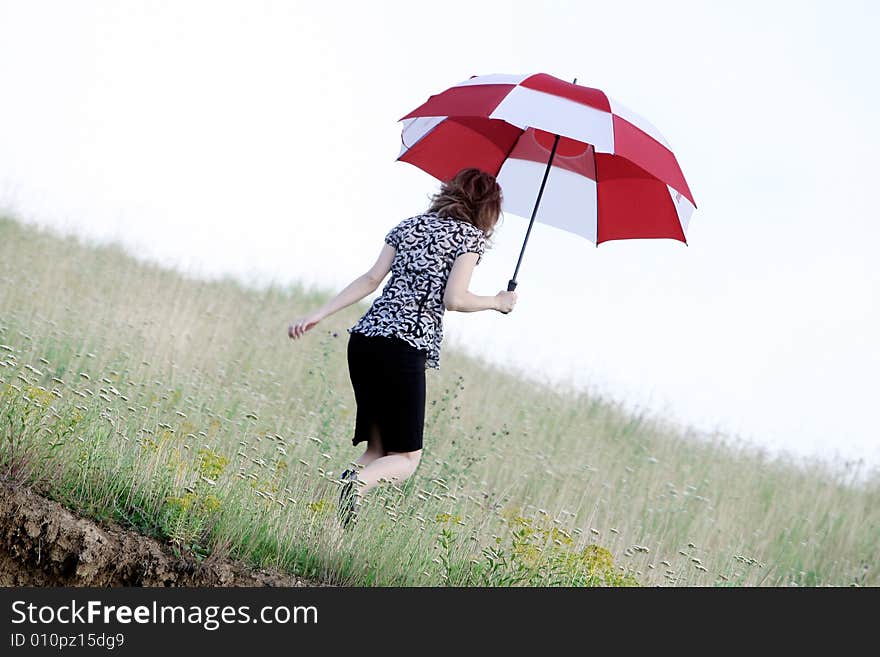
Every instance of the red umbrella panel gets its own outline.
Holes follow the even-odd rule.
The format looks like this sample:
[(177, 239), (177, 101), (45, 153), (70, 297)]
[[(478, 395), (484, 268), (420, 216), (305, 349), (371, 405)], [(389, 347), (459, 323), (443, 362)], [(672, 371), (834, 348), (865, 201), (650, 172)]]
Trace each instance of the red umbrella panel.
[(527, 76), (505, 75), (476, 76), (431, 98), (403, 118), (402, 146), (398, 159), (415, 165), (440, 180), (448, 180), (464, 167), (477, 167), (496, 176), (504, 193), (504, 211), (526, 217), (534, 214), (536, 198), (541, 197), (538, 221), (581, 235), (596, 244), (611, 240), (642, 238), (672, 238), (686, 243), (685, 233), (696, 204), (675, 157), (665, 139), (652, 124), (598, 90), (584, 87), (543, 74)]

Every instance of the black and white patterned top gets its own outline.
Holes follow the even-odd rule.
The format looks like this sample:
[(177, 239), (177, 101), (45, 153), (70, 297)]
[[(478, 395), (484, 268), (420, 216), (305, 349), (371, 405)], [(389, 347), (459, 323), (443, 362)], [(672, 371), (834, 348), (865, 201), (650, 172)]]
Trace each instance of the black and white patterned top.
[(385, 242), (397, 249), (391, 268), (391, 277), (369, 309), (348, 331), (369, 335), (396, 336), (418, 349), (427, 351), (426, 368), (439, 369), (440, 348), (443, 335), (442, 319), (445, 311), (443, 300), (446, 284), (455, 259), (464, 252), (478, 253), (477, 265), (481, 261), (487, 240), (482, 230), (468, 222), (430, 212), (405, 219), (387, 233)]

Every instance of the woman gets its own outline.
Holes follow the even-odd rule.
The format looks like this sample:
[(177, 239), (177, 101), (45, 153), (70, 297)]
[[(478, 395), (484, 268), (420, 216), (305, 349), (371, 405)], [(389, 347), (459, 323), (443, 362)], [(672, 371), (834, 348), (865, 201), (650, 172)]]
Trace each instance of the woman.
[(353, 445), (366, 441), (366, 450), (356, 461), (357, 468), (343, 472), (340, 502), (343, 524), (347, 524), (355, 515), (361, 497), (383, 480), (403, 481), (413, 474), (421, 458), (425, 409), (425, 369), (439, 369), (443, 311), (471, 312), (489, 310), (510, 313), (516, 302), (516, 292), (501, 291), (493, 296), (479, 296), (467, 291), (474, 268), (481, 261), (487, 238), (492, 235), (501, 211), (502, 192), (493, 175), (471, 168), (462, 170), (433, 196), (427, 212), (404, 220), (388, 232), (382, 252), (371, 269), (351, 283), (323, 307), (290, 325), (287, 334), (297, 340), (323, 319), (374, 292), (390, 270), (392, 276), (368, 311), (349, 329), (347, 357), (357, 408)]

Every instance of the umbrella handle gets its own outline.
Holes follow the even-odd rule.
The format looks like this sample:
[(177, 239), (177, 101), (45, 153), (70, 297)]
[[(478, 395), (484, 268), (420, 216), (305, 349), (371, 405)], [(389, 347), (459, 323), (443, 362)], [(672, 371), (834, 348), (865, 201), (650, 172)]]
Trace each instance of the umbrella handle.
[[(517, 281), (513, 280), (515, 279), (510, 279), (507, 286), (507, 291), (514, 291), (517, 285)], [(503, 314), (509, 314), (510, 311), (499, 311)]]

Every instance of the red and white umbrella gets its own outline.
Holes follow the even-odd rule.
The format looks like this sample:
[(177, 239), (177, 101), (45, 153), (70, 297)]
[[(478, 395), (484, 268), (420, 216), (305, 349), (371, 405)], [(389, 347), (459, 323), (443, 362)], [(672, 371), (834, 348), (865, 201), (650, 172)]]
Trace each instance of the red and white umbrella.
[(685, 232), (696, 205), (670, 145), (651, 123), (600, 91), (540, 73), (532, 75), (477, 75), (434, 96), (403, 118), (402, 145), (398, 160), (413, 164), (442, 181), (450, 180), (461, 168), (474, 167), (495, 175), (504, 193), (503, 211), (531, 218), (517, 266), (507, 289), (514, 290), (518, 268), (540, 203), (540, 222), (583, 236), (597, 245), (605, 241), (638, 238), (672, 238), (686, 243)]

